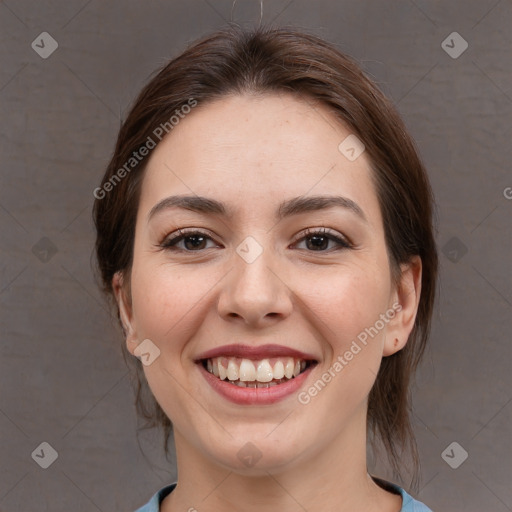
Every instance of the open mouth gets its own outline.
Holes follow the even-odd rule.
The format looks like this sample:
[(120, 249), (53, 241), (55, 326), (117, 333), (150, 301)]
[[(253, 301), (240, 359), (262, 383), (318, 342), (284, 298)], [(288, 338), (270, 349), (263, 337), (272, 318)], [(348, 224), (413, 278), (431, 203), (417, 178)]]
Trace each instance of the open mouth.
[(257, 360), (235, 357), (215, 357), (200, 360), (200, 362), (207, 371), (222, 381), (227, 382), (235, 386), (247, 388), (267, 388), (280, 385), (287, 382), (297, 377), (311, 367), (318, 363), (314, 360), (307, 360), (291, 357), (274, 357)]

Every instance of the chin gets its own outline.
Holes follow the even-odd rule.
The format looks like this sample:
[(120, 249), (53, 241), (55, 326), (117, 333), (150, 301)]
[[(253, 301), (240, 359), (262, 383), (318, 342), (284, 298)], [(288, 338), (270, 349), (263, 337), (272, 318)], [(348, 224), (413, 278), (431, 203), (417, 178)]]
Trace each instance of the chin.
[[(279, 440), (271, 440), (264, 437), (268, 432), (266, 434), (252, 437), (248, 435), (239, 438), (235, 441), (231, 439), (228, 443), (217, 444), (220, 449), (212, 453), (210, 451), (210, 456), (214, 461), (228, 470), (241, 475), (250, 476), (268, 476), (268, 473), (278, 473), (289, 469), (295, 462), (299, 454), (297, 446), (302, 444), (299, 442), (292, 442), (289, 437), (284, 436)], [(281, 442), (285, 439), (289, 440), (287, 443)]]

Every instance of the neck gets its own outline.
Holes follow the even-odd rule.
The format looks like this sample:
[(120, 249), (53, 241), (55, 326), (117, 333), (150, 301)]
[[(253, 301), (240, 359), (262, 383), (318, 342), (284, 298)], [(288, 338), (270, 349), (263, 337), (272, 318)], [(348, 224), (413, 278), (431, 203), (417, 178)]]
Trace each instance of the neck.
[(295, 512), (302, 509), (311, 512), (334, 510), (338, 512), (353, 512), (357, 510), (368, 512), (399, 512), (401, 508), (401, 498), (381, 489), (368, 475), (366, 463), (366, 415), (362, 414), (333, 440), (328, 439), (319, 451), (318, 444), (300, 454), (300, 460), (295, 460), (284, 468), (263, 467), (259, 475), (248, 476), (221, 466), (191, 445), (180, 432), (175, 431), (175, 438), (179, 480), (176, 489), (163, 500), (161, 512), (189, 511), (214, 512), (225, 512), (236, 510), (247, 512), (257, 512), (264, 510), (271, 512)]

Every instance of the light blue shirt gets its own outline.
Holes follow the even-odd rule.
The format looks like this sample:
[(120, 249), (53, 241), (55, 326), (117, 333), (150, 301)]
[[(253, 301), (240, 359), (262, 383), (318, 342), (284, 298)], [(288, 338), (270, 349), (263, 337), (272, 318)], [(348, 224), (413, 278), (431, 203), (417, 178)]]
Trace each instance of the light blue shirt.
[[(400, 512), (433, 512), (427, 506), (411, 497), (404, 489), (395, 484), (373, 477), (372, 477), (380, 486), (402, 496), (402, 507)], [(164, 498), (173, 491), (177, 484), (176, 482), (163, 488), (153, 495), (149, 502), (134, 512), (160, 512), (160, 505)]]

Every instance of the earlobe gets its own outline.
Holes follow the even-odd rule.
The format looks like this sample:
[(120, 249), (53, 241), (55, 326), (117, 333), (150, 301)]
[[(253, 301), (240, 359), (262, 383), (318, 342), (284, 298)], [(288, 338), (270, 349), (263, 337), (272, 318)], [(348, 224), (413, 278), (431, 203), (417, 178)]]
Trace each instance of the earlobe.
[(404, 348), (415, 323), (421, 292), (422, 264), (420, 256), (414, 256), (408, 263), (401, 266), (401, 275), (399, 284), (396, 289), (394, 295), (394, 300), (400, 305), (394, 318), (388, 325), (383, 351), (383, 356), (388, 356), (393, 354)]
[(126, 285), (124, 282), (124, 275), (120, 272), (116, 272), (112, 280), (112, 286), (119, 310), (119, 314), (126, 339), (127, 348), (132, 354), (137, 345), (138, 340), (134, 323), (131, 300), (126, 289)]

